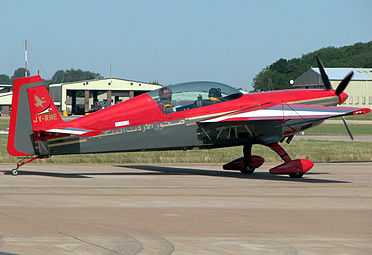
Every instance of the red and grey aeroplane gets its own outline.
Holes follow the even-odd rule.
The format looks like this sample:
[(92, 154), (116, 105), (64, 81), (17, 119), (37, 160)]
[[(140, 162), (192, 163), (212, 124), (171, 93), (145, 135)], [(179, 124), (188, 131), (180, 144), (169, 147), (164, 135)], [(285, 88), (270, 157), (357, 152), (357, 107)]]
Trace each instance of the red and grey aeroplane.
[(224, 84), (213, 82), (192, 82), (173, 85), (149, 92), (88, 115), (68, 121), (63, 120), (48, 93), (46, 83), (38, 76), (15, 79), (13, 89), (13, 98), (8, 143), (8, 153), (14, 156), (24, 157), (10, 173), (17, 176), (19, 167), (36, 159), (47, 158), (56, 155), (160, 150), (178, 150), (216, 148), (243, 145), (243, 156), (225, 165), (225, 170), (239, 170), (243, 174), (251, 174), (264, 163), (264, 159), (257, 155), (252, 155), (252, 145), (258, 144), (268, 146), (283, 159), (284, 163), (269, 170), (273, 174), (287, 174), (291, 177), (301, 177), (313, 167), (312, 161), (305, 159), (292, 159), (280, 145), (282, 141), (290, 142), (296, 134), (321, 123), (328, 118), (369, 113), (369, 108), (336, 107), (347, 99), (347, 95), (344, 91), (352, 77), (353, 73), (347, 75), (334, 91), (320, 60), (317, 59), (325, 89), (292, 89), (248, 94)]

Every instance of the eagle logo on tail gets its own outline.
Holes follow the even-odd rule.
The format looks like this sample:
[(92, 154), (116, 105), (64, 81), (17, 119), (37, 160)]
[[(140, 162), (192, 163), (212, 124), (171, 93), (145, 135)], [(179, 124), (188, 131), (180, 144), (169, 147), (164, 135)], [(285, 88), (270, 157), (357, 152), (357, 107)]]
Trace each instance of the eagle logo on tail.
[(45, 101), (43, 97), (40, 97), (36, 95), (34, 97), (34, 106), (38, 108), (43, 107), (44, 107), (44, 103), (46, 103), (46, 99)]

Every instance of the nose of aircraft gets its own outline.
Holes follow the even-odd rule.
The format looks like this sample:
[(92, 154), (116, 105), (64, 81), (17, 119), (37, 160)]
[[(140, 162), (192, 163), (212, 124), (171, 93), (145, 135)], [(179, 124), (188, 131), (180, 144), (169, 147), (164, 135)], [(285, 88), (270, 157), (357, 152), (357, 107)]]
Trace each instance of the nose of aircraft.
[(348, 97), (348, 94), (344, 92), (343, 92), (338, 96), (339, 98), (339, 104), (341, 104), (345, 102)]

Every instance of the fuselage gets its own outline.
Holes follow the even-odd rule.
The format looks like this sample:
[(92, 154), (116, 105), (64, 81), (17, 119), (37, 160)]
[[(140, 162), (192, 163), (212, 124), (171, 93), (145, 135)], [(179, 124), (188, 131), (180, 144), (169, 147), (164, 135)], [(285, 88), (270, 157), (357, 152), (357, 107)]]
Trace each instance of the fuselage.
[(65, 126), (98, 130), (102, 132), (119, 128), (121, 122), (128, 127), (149, 124), (157, 122), (172, 121), (183, 119), (200, 119), (215, 116), (248, 108), (255, 109), (265, 106), (279, 104), (313, 104), (325, 106), (335, 106), (342, 103), (340, 97), (336, 96), (334, 90), (308, 89), (301, 89), (293, 90), (285, 90), (244, 94), (239, 98), (225, 102), (220, 103), (184, 111), (176, 112), (169, 114), (164, 113), (153, 99), (147, 93), (117, 104), (108, 108), (96, 112), (80, 118), (75, 119), (65, 124)]
[(48, 142), (51, 154), (90, 153), (130, 151), (163, 150), (180, 149), (225, 147), (250, 143), (269, 143), (276, 142), (284, 137), (294, 135), (300, 131), (320, 123), (309, 125), (301, 120), (289, 122), (278, 122), (276, 126), (267, 126), (264, 122), (256, 123), (252, 128), (248, 123), (245, 127), (217, 125), (207, 130), (200, 127), (197, 122), (210, 118), (245, 110), (254, 110), (278, 104), (313, 104), (325, 106), (334, 106), (346, 99), (347, 95), (336, 96), (334, 90), (309, 89), (285, 90), (244, 94), (232, 100), (186, 110), (167, 113), (163, 111), (156, 100), (148, 93), (138, 96), (110, 107), (71, 121), (63, 123), (60, 127), (81, 128), (97, 131), (98, 135), (84, 138), (71, 137), (52, 139)]

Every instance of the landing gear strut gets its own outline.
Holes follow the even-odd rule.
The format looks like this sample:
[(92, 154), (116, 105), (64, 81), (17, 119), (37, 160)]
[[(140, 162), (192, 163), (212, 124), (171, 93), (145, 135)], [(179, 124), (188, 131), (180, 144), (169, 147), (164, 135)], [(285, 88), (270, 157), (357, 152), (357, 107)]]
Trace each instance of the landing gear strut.
[(16, 163), (16, 168), (13, 169), (9, 171), (10, 174), (14, 176), (17, 176), (19, 173), (18, 169), (22, 166), (26, 164), (30, 163), (35, 160), (38, 159), (44, 158), (38, 155), (37, 156), (33, 156), (29, 158), (24, 158), (20, 160)]
[[(272, 144), (265, 145), (270, 148), (280, 156), (284, 163), (273, 168), (269, 170), (271, 174), (288, 174), (292, 178), (300, 178), (313, 167), (312, 161), (304, 159), (298, 159), (292, 160), (288, 154), (280, 144), (276, 143), (272, 143)], [(243, 146), (243, 157), (236, 159), (231, 162), (224, 165), (223, 168), (225, 170), (239, 170), (243, 174), (252, 174), (256, 168), (258, 168), (264, 163), (264, 159), (260, 156), (252, 155), (252, 144), (248, 144)]]
[(244, 145), (243, 148), (243, 168), (240, 170), (242, 174), (253, 174), (254, 170), (255, 172), (256, 167), (255, 167), (251, 164), (250, 164), (252, 156), (252, 145), (250, 144), (248, 145)]
[(304, 159), (300, 159), (292, 160), (288, 154), (281, 145), (277, 143), (273, 143), (273, 144), (266, 145), (279, 155), (284, 162), (284, 163), (271, 169), (270, 168), (270, 173), (273, 174), (287, 174), (292, 178), (300, 178), (308, 171), (313, 167), (313, 165), (312, 161)]

